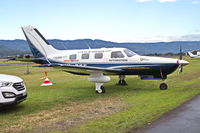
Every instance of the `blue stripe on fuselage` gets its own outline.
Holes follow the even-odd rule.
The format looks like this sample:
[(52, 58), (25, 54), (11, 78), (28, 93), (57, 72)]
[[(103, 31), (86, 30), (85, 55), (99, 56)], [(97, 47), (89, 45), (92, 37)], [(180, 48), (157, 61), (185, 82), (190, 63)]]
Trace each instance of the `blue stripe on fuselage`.
[[(165, 63), (167, 64), (87, 64), (87, 66), (98, 67), (108, 68), (109, 67), (115, 67), (115, 69), (120, 69), (125, 70), (120, 74), (131, 75), (160, 75), (161, 71), (163, 75), (167, 75), (173, 72), (177, 69), (178, 65), (179, 64), (173, 63), (167, 63), (169, 64)], [(132, 69), (129, 67), (133, 66), (133, 68)], [(135, 66), (136, 67), (138, 66), (138, 70), (137, 67), (135, 70)], [(144, 65), (145, 69), (142, 69)], [(117, 68), (118, 67), (120, 68)]]

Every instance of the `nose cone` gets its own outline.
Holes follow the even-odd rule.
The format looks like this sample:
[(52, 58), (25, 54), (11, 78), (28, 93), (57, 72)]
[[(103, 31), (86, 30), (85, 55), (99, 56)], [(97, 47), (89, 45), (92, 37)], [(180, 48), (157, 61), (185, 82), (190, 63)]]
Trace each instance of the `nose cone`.
[(178, 61), (180, 65), (184, 66), (189, 64), (189, 62), (184, 60), (180, 60)]

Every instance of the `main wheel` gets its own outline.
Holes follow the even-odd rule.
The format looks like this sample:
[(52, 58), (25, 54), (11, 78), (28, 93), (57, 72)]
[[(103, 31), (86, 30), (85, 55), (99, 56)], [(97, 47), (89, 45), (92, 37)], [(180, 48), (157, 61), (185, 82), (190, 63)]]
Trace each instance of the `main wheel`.
[(124, 80), (119, 80), (118, 84), (116, 85), (127, 85), (126, 81)]
[(168, 87), (166, 83), (161, 83), (160, 86), (160, 90), (167, 90)]
[(101, 87), (98, 91), (97, 89), (96, 92), (97, 94), (101, 94), (105, 93), (105, 89), (102, 85)]
[(122, 85), (127, 85), (126, 81), (124, 79), (122, 82)]

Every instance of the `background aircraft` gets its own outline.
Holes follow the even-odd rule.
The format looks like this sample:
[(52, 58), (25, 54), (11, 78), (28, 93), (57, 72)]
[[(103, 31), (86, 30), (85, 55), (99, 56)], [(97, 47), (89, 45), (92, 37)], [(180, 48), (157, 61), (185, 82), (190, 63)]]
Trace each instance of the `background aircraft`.
[[(42, 35), (37, 29), (31, 26), (21, 27), (28, 42), (32, 53), (35, 58), (33, 61), (40, 64), (38, 67), (53, 67), (73, 74), (84, 75), (89, 75), (88, 80), (95, 83), (96, 87), (95, 89), (97, 94), (105, 93), (105, 89), (102, 84), (110, 81), (110, 77), (106, 75), (119, 75), (119, 80), (118, 85), (126, 85), (125, 75), (138, 75), (142, 79), (159, 79), (163, 80), (167, 79), (167, 75), (173, 72), (178, 68), (180, 69), (180, 72), (182, 72), (182, 66), (188, 65), (187, 61), (182, 60), (182, 54), (179, 59), (174, 59), (158, 57), (141, 56), (125, 48), (111, 48), (89, 49), (67, 50), (58, 50), (52, 47), (46, 39)], [(160, 85), (160, 89), (163, 90), (167, 89), (167, 84), (163, 82)]]
[(200, 50), (195, 50), (187, 52), (188, 56), (192, 58), (200, 58)]

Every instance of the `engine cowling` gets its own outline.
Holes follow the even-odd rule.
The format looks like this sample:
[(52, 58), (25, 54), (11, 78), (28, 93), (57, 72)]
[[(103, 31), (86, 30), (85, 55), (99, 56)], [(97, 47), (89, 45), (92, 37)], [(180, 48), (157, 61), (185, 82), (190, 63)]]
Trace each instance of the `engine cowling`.
[(103, 73), (92, 73), (94, 74), (90, 74), (89, 78), (88, 76), (88, 81), (98, 83), (105, 83), (110, 81), (110, 77), (108, 76), (103, 75)]

